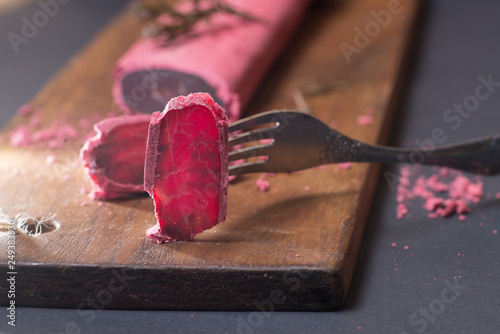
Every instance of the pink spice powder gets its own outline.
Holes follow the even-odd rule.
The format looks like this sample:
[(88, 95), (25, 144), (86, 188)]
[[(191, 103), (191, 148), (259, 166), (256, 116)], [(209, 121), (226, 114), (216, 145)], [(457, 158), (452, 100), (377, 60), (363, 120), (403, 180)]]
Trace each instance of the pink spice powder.
[(358, 115), (357, 121), (358, 125), (364, 126), (365, 125), (369, 125), (373, 123), (374, 121), (374, 120), (373, 116), (369, 115), (360, 115), (359, 117)]
[(269, 181), (263, 179), (263, 176), (260, 177), (260, 178), (256, 180), (256, 185), (258, 189), (262, 192), (266, 192), (269, 190), (270, 186), (270, 185)]
[(338, 167), (337, 168), (341, 169), (342, 170), (348, 170), (352, 167), (352, 163), (348, 162), (344, 162), (346, 163), (338, 163), (334, 165)]
[(47, 124), (42, 124), (39, 114), (43, 112), (43, 109), (26, 104), (18, 108), (17, 113), (21, 116), (26, 118), (26, 122), (16, 127), (8, 134), (9, 142), (11, 146), (28, 148), (35, 147), (39, 147), (51, 149), (63, 148), (68, 140), (81, 137), (82, 139), (87, 137), (92, 131), (92, 125), (105, 116), (96, 114), (92, 120), (86, 119), (81, 119), (78, 123), (79, 129), (76, 128), (67, 120), (62, 119), (53, 121)]
[(458, 171), (449, 169), (445, 167), (440, 168), (438, 172), (428, 177), (424, 175), (420, 175), (413, 181), (415, 173), (407, 166), (403, 166), (400, 171), (399, 181), (397, 187), (397, 199), (398, 205), (396, 210), (397, 216), (400, 219), (409, 214), (408, 206), (414, 198), (420, 198), (424, 200), (423, 208), (429, 211), (428, 218), (447, 217), (456, 214), (461, 221), (466, 219), (465, 214), (470, 212), (469, 204), (479, 202), (483, 195), (483, 183), (478, 177), (475, 182), (471, 180)]

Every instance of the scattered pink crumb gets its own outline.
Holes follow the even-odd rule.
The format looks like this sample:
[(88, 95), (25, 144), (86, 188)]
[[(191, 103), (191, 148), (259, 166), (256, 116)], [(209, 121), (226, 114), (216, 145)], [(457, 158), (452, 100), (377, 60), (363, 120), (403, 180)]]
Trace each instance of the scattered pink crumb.
[(46, 160), (46, 164), (49, 165), (53, 164), (56, 160), (56, 157), (54, 155), (50, 155), (48, 156), (47, 156)]
[(461, 256), (461, 253), (457, 253), (457, 256)]
[(87, 206), (89, 204), (86, 202), (81, 202), (80, 206), (81, 205), (83, 207)]
[(434, 279), (436, 282), (437, 278), (437, 277), (435, 277)]
[(484, 222), (480, 222), (479, 224), (482, 228), (484, 226)]
[(261, 178), (260, 178), (256, 180), (256, 185), (258, 189), (262, 192), (267, 192), (269, 190), (270, 186), (270, 185), (269, 181), (265, 180)]
[(498, 192), (495, 194), (495, 198), (500, 199), (500, 192)]
[(455, 213), (456, 212), (456, 208), (457, 206), (455, 201), (451, 199), (448, 199), (444, 201), (444, 207), (439, 207), (441, 208), (436, 209), (436, 213), (442, 217), (447, 217)]
[(396, 267), (395, 272), (398, 272), (398, 268), (397, 269)]
[(191, 315), (191, 317), (194, 317), (194, 315)]
[(429, 211), (433, 211), (439, 208), (443, 205), (444, 201), (444, 199), (436, 197), (429, 197), (426, 201), (424, 205), (424, 208)]
[(294, 255), (297, 257), (300, 257), (300, 255), (298, 254)]
[(114, 213), (112, 211), (108, 211), (108, 215), (110, 215)]
[(491, 232), (496, 235), (498, 232), (496, 229)]
[(310, 191), (310, 187), (309, 186), (305, 186), (307, 187), (304, 187), (305, 192), (306, 191)]
[(450, 172), (448, 168), (446, 167), (442, 167), (444, 168), (440, 168), (439, 173), (439, 175), (444, 176), (442, 177), (448, 176)]
[(404, 216), (408, 214), (408, 209), (405, 204), (401, 203), (400, 202), (397, 206), (397, 217), (398, 219), (402, 219)]
[(361, 330), (363, 328), (360, 326), (358, 326), (358, 330)]
[(462, 214), (458, 216), (458, 219), (462, 221), (464, 221), (468, 218), (464, 215)]
[(429, 283), (429, 286), (431, 286), (431, 283)]
[(11, 146), (22, 147), (27, 147), (29, 146), (31, 142), (29, 136), (29, 131), (27, 127), (22, 125), (20, 125), (10, 133), (10, 139), (9, 141)]
[(391, 243), (392, 248), (393, 247), (396, 247), (398, 245), (395, 243)]
[(363, 126), (372, 124), (374, 121), (374, 120), (373, 116), (369, 115), (360, 115), (359, 117), (358, 115), (357, 121), (358, 125), (359, 125)]
[(64, 174), (62, 178), (65, 182), (66, 181), (70, 179), (70, 175), (66, 174)]
[(103, 204), (103, 202), (99, 201), (98, 204), (98, 205), (100, 208)]
[(41, 110), (40, 108), (37, 108), (29, 104), (24, 104), (17, 109), (17, 114), (21, 115), (22, 116), (26, 116), (32, 114)]
[(82, 195), (86, 193), (86, 191), (85, 187), (80, 187), (80, 194), (82, 194)]
[(352, 164), (353, 163), (347, 162), (343, 163), (339, 163), (335, 164), (339, 169), (344, 170), (349, 170), (351, 168)]
[(390, 280), (390, 278), (387, 278), (387, 280)]
[(408, 244), (407, 246), (406, 244), (404, 247), (405, 250), (408, 250), (409, 248)]

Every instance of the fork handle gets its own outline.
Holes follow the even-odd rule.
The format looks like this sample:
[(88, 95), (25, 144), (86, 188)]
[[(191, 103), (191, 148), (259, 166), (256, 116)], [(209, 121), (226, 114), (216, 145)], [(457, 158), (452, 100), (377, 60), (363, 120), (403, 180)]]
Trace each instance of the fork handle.
[(353, 141), (353, 146), (352, 155), (348, 161), (365, 162), (398, 163), (434, 165), (449, 167), (479, 174), (494, 175), (500, 173), (500, 135), (484, 137), (456, 144), (442, 147), (426, 149), (404, 149), (366, 144)]

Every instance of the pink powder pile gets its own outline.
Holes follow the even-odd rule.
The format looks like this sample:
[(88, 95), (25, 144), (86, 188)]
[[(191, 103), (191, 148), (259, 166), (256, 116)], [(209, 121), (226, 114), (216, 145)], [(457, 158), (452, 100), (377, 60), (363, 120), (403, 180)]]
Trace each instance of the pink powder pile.
[(21, 116), (26, 117), (26, 122), (14, 128), (8, 135), (9, 143), (11, 146), (28, 148), (33, 147), (39, 147), (51, 149), (63, 148), (69, 139), (80, 138), (85, 139), (91, 133), (93, 124), (105, 116), (96, 115), (92, 120), (82, 119), (78, 122), (79, 129), (75, 128), (69, 121), (63, 119), (55, 120), (48, 124), (42, 124), (38, 115), (43, 112), (43, 109), (26, 104), (18, 108), (17, 113)]
[(466, 220), (465, 214), (470, 212), (470, 203), (478, 203), (483, 196), (483, 183), (478, 177), (475, 183), (458, 171), (449, 169), (445, 167), (439, 169), (439, 172), (428, 177), (424, 175), (420, 175), (414, 180), (410, 167), (403, 166), (400, 171), (399, 182), (397, 186), (397, 217), (400, 219), (409, 214), (408, 204), (414, 199), (419, 198), (424, 200), (423, 208), (429, 211), (428, 218), (447, 217), (457, 213), (459, 220)]
[(35, 147), (58, 148), (62, 148), (67, 140), (78, 137), (79, 133), (72, 125), (63, 121), (55, 121), (46, 128), (39, 130), (22, 125), (17, 126), (10, 134), (10, 146), (26, 147), (37, 146)]

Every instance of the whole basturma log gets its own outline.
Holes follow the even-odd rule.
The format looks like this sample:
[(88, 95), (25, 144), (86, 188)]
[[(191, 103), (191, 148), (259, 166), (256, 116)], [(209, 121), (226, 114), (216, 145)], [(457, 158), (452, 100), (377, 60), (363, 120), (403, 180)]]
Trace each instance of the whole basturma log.
[(224, 110), (217, 105), (208, 94), (199, 93), (172, 99), (167, 105), (163, 113), (155, 112), (152, 116), (149, 128), (146, 155), (144, 186), (155, 202), (155, 213), (158, 223), (147, 231), (148, 238), (161, 242), (166, 242), (179, 240), (190, 241), (197, 234), (216, 225), (225, 220), (228, 182), (228, 154), (227, 150), (228, 122)]
[(208, 21), (202, 21), (196, 24), (193, 31), (172, 41), (165, 42), (152, 38), (143, 38), (136, 42), (118, 62), (114, 72), (113, 96), (118, 106), (127, 113), (150, 113), (162, 109), (171, 98), (196, 92), (207, 92), (225, 110), (230, 121), (237, 120), (263, 77), (289, 40), (301, 21), (311, 0), (227, 0), (223, 1), (252, 19), (225, 13), (219, 13), (209, 17)]

